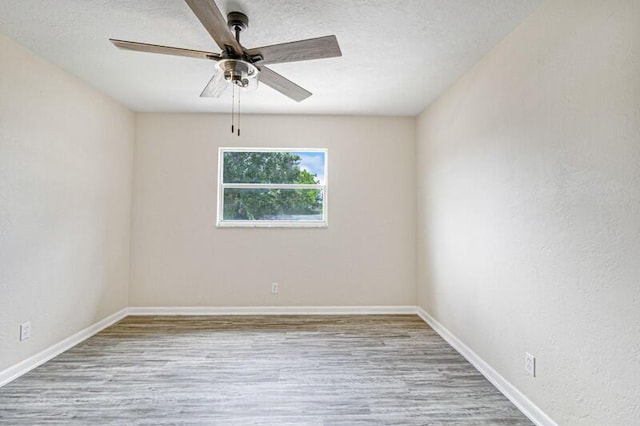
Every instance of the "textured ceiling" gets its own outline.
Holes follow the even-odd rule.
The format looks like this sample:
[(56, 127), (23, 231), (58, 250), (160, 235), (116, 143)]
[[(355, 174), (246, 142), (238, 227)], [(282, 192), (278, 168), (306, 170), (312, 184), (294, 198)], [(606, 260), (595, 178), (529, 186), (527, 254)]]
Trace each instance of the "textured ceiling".
[[(340, 0), (315, 1), (304, 0), (217, 0), (223, 15), (235, 9), (249, 15), (250, 24), (240, 40), (248, 48), (333, 34), (337, 35), (343, 57), (295, 63), (272, 65), (273, 69), (315, 94), (299, 104), (264, 85), (242, 96), (242, 112), (269, 113), (417, 115), (445, 89), (509, 33), (540, 4), (541, 0)], [(218, 48), (186, 4), (180, 0), (0, 0), (0, 31), (49, 61), (64, 68), (133, 110), (143, 111), (226, 112), (230, 109), (231, 90), (218, 99), (200, 98), (199, 94), (214, 73), (214, 63), (204, 60), (117, 50), (107, 39), (112, 38), (219, 52)]]

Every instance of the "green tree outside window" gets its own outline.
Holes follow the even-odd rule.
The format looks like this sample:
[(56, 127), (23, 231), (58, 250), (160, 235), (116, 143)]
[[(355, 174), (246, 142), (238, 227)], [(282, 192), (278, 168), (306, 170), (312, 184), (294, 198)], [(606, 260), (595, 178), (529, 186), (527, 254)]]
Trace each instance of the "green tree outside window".
[[(223, 220), (237, 221), (275, 220), (305, 217), (317, 217), (323, 214), (323, 189), (257, 188), (242, 188), (224, 188), (223, 197)], [(226, 151), (223, 158), (223, 184), (268, 184), (311, 185), (316, 186), (320, 184), (317, 174), (313, 174), (301, 167), (301, 157), (296, 152), (282, 151)]]

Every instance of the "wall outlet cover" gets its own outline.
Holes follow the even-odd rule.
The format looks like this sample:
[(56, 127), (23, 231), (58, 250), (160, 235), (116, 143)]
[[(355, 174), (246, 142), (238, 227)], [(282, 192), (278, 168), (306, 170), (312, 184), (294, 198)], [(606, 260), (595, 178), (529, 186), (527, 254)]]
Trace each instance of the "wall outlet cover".
[(31, 323), (29, 322), (25, 322), (20, 325), (20, 341), (23, 341), (29, 339), (31, 334)]
[(535, 371), (535, 357), (529, 353), (525, 353), (525, 371), (527, 371), (527, 373), (533, 377), (535, 377), (536, 376)]

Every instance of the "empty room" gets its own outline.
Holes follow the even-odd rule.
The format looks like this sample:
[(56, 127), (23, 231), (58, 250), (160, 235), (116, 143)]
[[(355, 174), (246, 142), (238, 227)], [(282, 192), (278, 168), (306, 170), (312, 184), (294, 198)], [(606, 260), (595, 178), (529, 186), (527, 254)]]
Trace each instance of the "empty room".
[(640, 426), (640, 0), (327, 0), (1, 0), (0, 5), (0, 425), (542, 425)]

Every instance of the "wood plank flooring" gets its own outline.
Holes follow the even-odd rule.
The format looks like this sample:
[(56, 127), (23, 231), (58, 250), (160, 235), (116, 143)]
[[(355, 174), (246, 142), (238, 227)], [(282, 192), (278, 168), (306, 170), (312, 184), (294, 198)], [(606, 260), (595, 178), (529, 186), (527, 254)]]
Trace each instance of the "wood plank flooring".
[(529, 421), (479, 373), (419, 318), (411, 315), (365, 316), (128, 317), (77, 346), (0, 389), (0, 425), (76, 424), (87, 425), (311, 425), (532, 425)]

